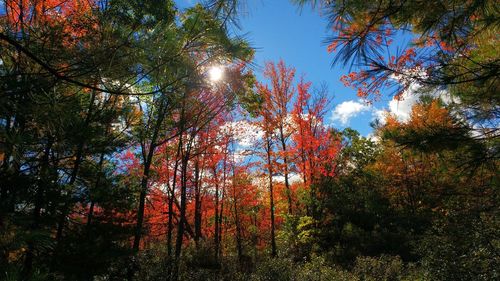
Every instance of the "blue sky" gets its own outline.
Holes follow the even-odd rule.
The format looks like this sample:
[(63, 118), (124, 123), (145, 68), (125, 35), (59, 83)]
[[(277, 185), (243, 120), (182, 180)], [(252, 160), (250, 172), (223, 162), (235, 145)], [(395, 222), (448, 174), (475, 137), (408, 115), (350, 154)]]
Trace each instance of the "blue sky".
[[(296, 68), (298, 76), (305, 75), (305, 79), (318, 86), (324, 84), (328, 87), (329, 96), (332, 100), (330, 107), (332, 111), (327, 114), (325, 121), (337, 128), (351, 127), (357, 130), (363, 135), (368, 135), (372, 130), (369, 124), (380, 111), (386, 108), (392, 110), (407, 111), (412, 100), (406, 100), (403, 104), (394, 102), (390, 96), (382, 96), (381, 100), (369, 107), (357, 98), (355, 90), (346, 87), (339, 81), (342, 75), (349, 73), (349, 68), (341, 65), (332, 66), (333, 54), (328, 54), (324, 41), (328, 35), (327, 20), (321, 17), (317, 10), (313, 10), (308, 6), (301, 9), (289, 0), (248, 0), (243, 14), (240, 21), (240, 28), (237, 32), (244, 35), (256, 50), (255, 62), (258, 66), (255, 70), (258, 77), (262, 77), (262, 70), (266, 61), (277, 61), (282, 58), (288, 65)], [(191, 0), (182, 0), (189, 5), (197, 1)], [(400, 112), (404, 115), (408, 112)]]

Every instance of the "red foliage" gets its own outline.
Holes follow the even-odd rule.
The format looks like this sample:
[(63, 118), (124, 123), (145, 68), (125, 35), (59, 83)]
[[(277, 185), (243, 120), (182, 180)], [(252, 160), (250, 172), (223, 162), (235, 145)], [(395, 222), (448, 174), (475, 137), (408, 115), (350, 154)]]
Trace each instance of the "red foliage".
[(298, 157), (295, 160), (297, 168), (302, 175), (304, 183), (308, 185), (312, 184), (319, 176), (334, 176), (333, 160), (338, 152), (339, 146), (339, 142), (332, 137), (327, 128), (323, 123), (323, 119), (327, 102), (326, 98), (320, 95), (316, 100), (312, 100), (309, 91), (311, 84), (301, 81), (298, 86), (298, 96), (293, 108), (292, 115), (296, 129), (292, 135), (292, 138), (294, 143), (293, 150)]
[(29, 34), (33, 28), (43, 28), (50, 27), (54, 30), (61, 30), (62, 42), (68, 44), (74, 43), (77, 39), (83, 36), (96, 27), (96, 20), (92, 12), (96, 5), (96, 2), (92, 0), (8, 0), (4, 2), (6, 11), (5, 18), (13, 30), (22, 31)]

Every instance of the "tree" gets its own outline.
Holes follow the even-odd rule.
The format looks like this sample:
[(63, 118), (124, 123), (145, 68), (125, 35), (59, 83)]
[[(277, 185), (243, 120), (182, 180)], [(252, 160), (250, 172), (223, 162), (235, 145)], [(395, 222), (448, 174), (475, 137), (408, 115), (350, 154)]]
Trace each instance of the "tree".
[[(328, 51), (335, 53), (335, 62), (352, 63), (356, 62), (361, 69), (343, 77), (343, 82), (358, 89), (358, 95), (364, 98), (378, 96), (384, 88), (395, 87), (395, 97), (400, 98), (403, 92), (413, 84), (417, 83), (433, 90), (445, 87), (451, 95), (461, 99), (460, 108), (468, 108), (474, 114), (469, 114), (467, 118), (480, 119), (489, 119), (496, 114), (495, 106), (490, 106), (499, 102), (493, 96), (497, 88), (498, 66), (497, 56), (492, 48), (499, 39), (491, 35), (497, 30), (498, 12), (493, 1), (471, 1), (467, 2), (445, 1), (428, 5), (418, 1), (377, 1), (373, 2), (353, 1), (311, 1), (297, 0), (299, 4), (311, 3), (317, 5), (327, 13), (334, 35), (328, 41)], [(393, 40), (402, 33), (407, 34), (415, 38), (410, 44), (398, 46), (401, 52), (394, 54), (389, 51), (398, 43)]]
[(270, 80), (270, 88), (266, 85), (257, 82), (257, 90), (263, 98), (262, 108), (267, 116), (264, 122), (270, 122), (271, 125), (270, 130), (277, 130), (276, 137), (279, 143), (281, 151), (282, 167), (285, 182), (286, 194), (288, 202), (288, 213), (292, 215), (292, 193), (289, 181), (289, 155), (288, 144), (291, 134), (291, 130), (289, 114), (290, 110), (291, 100), (295, 93), (295, 89), (293, 86), (293, 80), (295, 76), (295, 69), (291, 68), (287, 68), (284, 62), (280, 61), (277, 65), (271, 62), (266, 63), (266, 67), (264, 76)]
[(304, 187), (309, 189), (310, 210), (309, 215), (317, 212), (315, 204), (317, 197), (315, 186), (321, 177), (332, 177), (335, 173), (334, 160), (340, 147), (339, 142), (328, 128), (323, 123), (323, 119), (326, 112), (327, 99), (324, 91), (316, 94), (313, 99), (309, 91), (311, 84), (302, 81), (297, 85), (298, 95), (291, 114), (294, 128), (294, 132), (291, 137), (293, 141), (292, 151), (297, 153), (298, 157), (294, 161), (298, 169), (302, 176)]
[[(498, 161), (487, 156), (489, 148), (485, 144), (483, 139), (477, 139), (469, 134), (471, 130), (463, 120), (455, 116), (435, 99), (417, 104), (413, 108), (410, 120), (404, 124), (389, 116), (386, 126), (380, 127), (381, 135), (389, 141), (385, 148), (396, 150), (394, 154), (385, 153), (380, 156), (374, 169), (387, 176), (388, 181), (384, 191), (385, 195), (396, 208), (400, 208), (418, 220), (413, 229), (418, 233), (423, 233), (421, 246), (416, 249), (428, 266), (429, 271), (437, 278), (460, 278), (470, 280), (480, 278), (484, 280), (495, 278), (491, 269), (498, 265), (494, 254), (499, 247), (484, 241), (495, 235), (493, 229), (498, 223), (490, 219), (496, 214), (497, 204), (493, 203), (498, 196), (495, 186)], [(455, 249), (452, 244), (457, 243), (464, 246)], [(478, 157), (482, 160), (476, 163)]]

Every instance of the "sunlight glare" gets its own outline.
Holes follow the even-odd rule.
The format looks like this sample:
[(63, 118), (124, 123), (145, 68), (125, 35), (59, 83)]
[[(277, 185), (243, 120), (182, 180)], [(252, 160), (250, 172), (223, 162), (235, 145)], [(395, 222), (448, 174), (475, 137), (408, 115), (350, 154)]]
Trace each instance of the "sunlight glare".
[(209, 77), (212, 82), (216, 82), (221, 80), (223, 76), (223, 70), (221, 67), (217, 66), (214, 66), (209, 69)]

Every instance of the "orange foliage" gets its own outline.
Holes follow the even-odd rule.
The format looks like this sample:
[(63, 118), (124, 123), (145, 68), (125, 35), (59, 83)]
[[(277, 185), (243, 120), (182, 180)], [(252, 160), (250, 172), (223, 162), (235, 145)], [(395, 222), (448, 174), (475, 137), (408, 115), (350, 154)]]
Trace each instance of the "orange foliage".
[(82, 37), (88, 34), (91, 30), (95, 30), (97, 26), (96, 18), (92, 12), (96, 5), (95, 0), (5, 0), (6, 13), (5, 17), (12, 30), (22, 31), (27, 34), (32, 33), (35, 29), (46, 30), (46, 27), (50, 27), (54, 30), (60, 30), (61, 42), (66, 45), (73, 45)]

